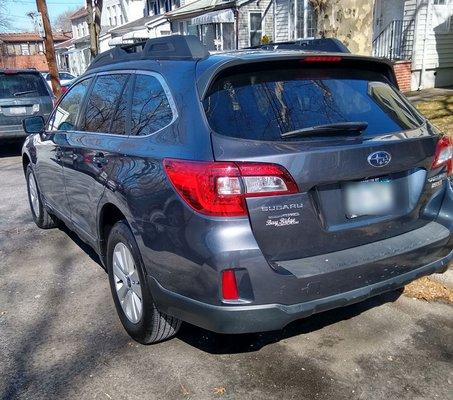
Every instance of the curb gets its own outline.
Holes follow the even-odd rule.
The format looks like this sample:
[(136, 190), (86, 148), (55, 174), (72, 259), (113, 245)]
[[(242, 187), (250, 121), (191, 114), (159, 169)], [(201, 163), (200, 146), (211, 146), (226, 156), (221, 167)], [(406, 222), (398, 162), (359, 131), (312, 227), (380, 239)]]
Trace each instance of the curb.
[(449, 267), (446, 272), (439, 274), (433, 274), (429, 276), (429, 280), (430, 279), (443, 285), (450, 289), (453, 289), (453, 262), (449, 263)]

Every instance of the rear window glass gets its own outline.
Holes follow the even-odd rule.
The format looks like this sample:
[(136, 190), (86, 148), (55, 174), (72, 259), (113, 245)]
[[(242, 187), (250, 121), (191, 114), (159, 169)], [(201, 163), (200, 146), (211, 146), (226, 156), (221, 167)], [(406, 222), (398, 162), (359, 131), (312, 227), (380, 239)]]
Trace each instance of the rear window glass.
[(30, 97), (49, 96), (49, 93), (46, 88), (44, 80), (37, 74), (29, 73), (16, 73), (12, 74), (0, 74), (0, 98)]
[(362, 136), (370, 136), (410, 129), (420, 126), (423, 120), (406, 99), (388, 84), (385, 77), (377, 73), (362, 71), (327, 69), (321, 71), (304, 69), (300, 68), (283, 68), (250, 72), (243, 71), (220, 77), (211, 87), (203, 103), (208, 122), (214, 131), (227, 136), (257, 140), (280, 140), (283, 133), (324, 125), (348, 122), (366, 122), (369, 126), (362, 132)]

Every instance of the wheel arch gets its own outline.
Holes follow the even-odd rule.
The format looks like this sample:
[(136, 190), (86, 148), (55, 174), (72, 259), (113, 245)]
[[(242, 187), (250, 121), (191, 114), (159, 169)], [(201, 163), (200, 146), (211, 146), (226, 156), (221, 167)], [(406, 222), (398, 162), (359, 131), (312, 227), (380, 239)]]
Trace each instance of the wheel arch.
[(110, 202), (105, 202), (101, 207), (98, 214), (98, 229), (99, 245), (100, 255), (102, 260), (105, 266), (105, 259), (107, 247), (107, 242), (109, 234), (113, 226), (119, 221), (123, 220), (130, 226), (127, 220), (125, 213), (115, 204)]
[(30, 158), (27, 153), (23, 153), (22, 158), (22, 164), (24, 173), (25, 175), (28, 166), (31, 162)]

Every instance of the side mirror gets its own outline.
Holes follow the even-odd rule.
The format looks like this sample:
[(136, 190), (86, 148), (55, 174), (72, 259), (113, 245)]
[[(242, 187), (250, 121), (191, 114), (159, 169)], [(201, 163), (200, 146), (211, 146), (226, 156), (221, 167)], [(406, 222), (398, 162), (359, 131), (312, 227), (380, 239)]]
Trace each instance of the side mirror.
[(42, 134), (45, 130), (45, 122), (43, 117), (41, 116), (34, 116), (32, 117), (24, 118), (22, 122), (24, 131), (29, 134), (33, 134), (37, 133)]

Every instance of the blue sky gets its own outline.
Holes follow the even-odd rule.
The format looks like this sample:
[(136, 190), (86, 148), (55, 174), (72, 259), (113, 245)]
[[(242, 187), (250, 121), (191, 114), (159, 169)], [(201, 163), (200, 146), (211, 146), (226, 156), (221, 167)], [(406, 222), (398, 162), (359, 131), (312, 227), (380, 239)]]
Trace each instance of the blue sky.
[[(33, 25), (31, 19), (25, 15), (31, 11), (37, 12), (36, 0), (0, 0), (1, 3), (5, 2), (7, 14), (11, 21), (11, 29), (8, 31), (33, 31)], [(58, 15), (67, 10), (71, 10), (79, 8), (85, 3), (85, 0), (46, 0), (51, 22)]]

